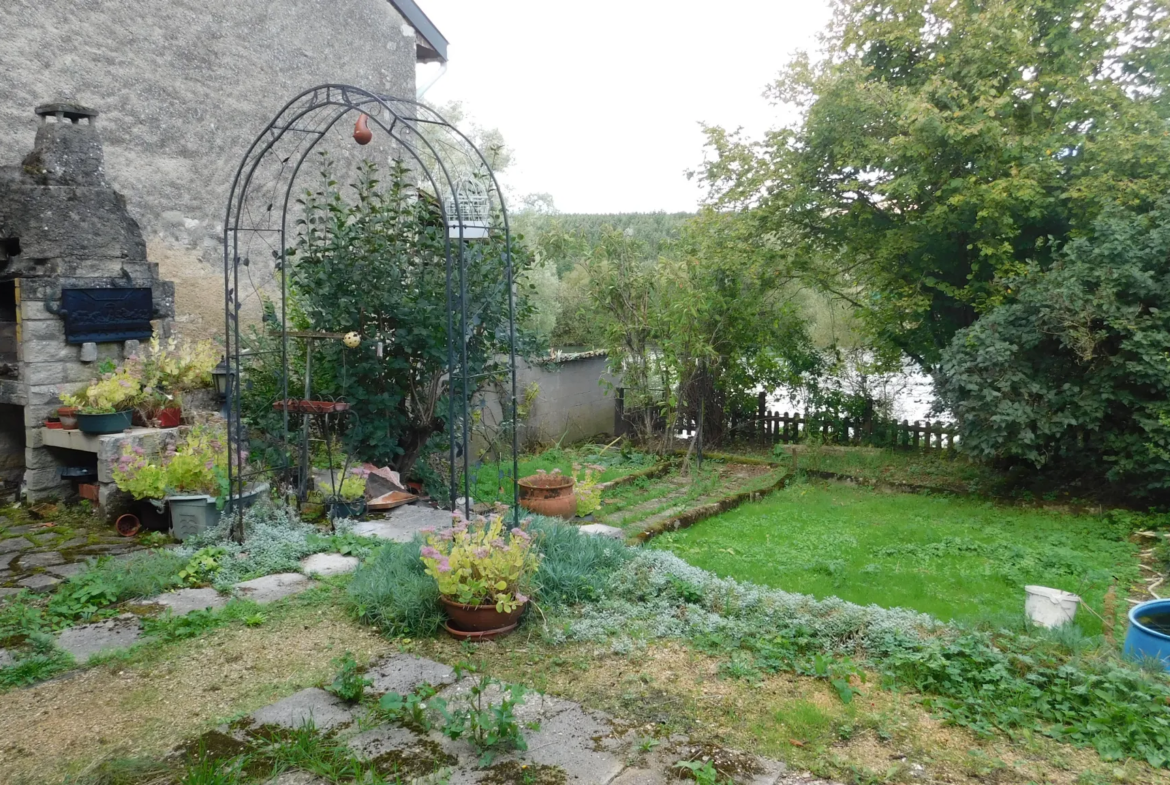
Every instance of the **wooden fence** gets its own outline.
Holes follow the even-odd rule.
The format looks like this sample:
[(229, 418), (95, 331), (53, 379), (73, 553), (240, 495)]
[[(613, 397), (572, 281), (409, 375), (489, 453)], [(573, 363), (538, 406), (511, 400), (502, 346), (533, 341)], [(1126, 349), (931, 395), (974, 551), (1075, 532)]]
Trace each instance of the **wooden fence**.
[[(731, 416), (728, 432), (733, 440), (766, 445), (804, 443), (815, 435), (826, 444), (864, 445), (925, 450), (954, 450), (956, 443), (955, 429), (950, 425), (928, 421), (888, 420), (880, 419), (856, 420), (814, 413), (792, 413), (767, 410), (766, 394), (760, 393), (758, 410), (749, 417)], [(640, 412), (626, 411), (624, 404), (624, 390), (619, 388), (615, 397), (615, 416), (614, 435), (624, 435), (634, 432)], [(695, 434), (695, 422), (686, 422), (679, 425), (680, 434), (688, 436)], [(660, 430), (666, 427), (665, 419), (655, 413), (655, 427)]]

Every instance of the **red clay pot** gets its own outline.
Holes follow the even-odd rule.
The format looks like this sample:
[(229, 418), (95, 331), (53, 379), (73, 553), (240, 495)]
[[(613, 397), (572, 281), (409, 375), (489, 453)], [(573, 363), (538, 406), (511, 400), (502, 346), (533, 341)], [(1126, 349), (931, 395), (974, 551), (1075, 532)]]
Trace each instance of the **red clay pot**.
[(510, 613), (500, 613), (493, 604), (477, 605), (461, 604), (441, 595), (440, 600), (450, 621), (449, 626), (455, 631), (472, 633), (487, 632), (506, 632), (505, 628), (514, 628), (527, 605), (523, 603)]
[(72, 430), (77, 429), (78, 425), (77, 416), (77, 407), (63, 406), (57, 408), (58, 416), (63, 430)]
[(548, 474), (531, 476), (518, 480), (520, 506), (536, 514), (571, 520), (577, 516), (577, 501), (574, 490), (575, 480), (561, 475)]
[(177, 427), (181, 424), (182, 408), (168, 408), (160, 411), (157, 416), (157, 420), (160, 428), (172, 428)]
[(141, 525), (137, 516), (133, 514), (128, 513), (120, 516), (115, 523), (115, 527), (118, 533), (124, 537), (131, 537), (136, 535), (140, 531)]

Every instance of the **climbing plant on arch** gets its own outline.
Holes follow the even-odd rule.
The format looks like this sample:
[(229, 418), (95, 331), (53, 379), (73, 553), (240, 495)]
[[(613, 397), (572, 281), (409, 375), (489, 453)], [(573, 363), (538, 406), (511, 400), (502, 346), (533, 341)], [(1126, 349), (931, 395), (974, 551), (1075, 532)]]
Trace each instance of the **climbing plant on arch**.
[[(341, 430), (360, 456), (408, 466), (433, 430), (446, 433), (447, 502), (453, 509), (459, 497), (467, 515), (476, 468), (471, 444), (476, 392), (486, 381), (502, 381), (511, 461), (500, 478), (509, 502), (515, 502), (516, 446), (516, 319), (520, 307), (513, 283), (527, 256), (514, 245), (498, 183), (486, 158), (465, 135), (427, 105), (344, 85), (321, 85), (297, 95), (261, 130), (241, 161), (231, 188), (225, 223), (224, 280), (229, 433), (242, 446), (258, 435), (277, 446), (264, 469), (240, 460), (239, 451), (230, 450), (229, 483), (236, 494), (267, 473), (303, 497), (309, 472), (309, 426), (322, 426), (324, 435)], [(260, 365), (271, 371), (260, 390), (248, 374)], [(352, 189), (342, 185), (344, 171), (356, 177)], [(424, 286), (434, 296), (417, 296)], [(357, 400), (344, 400), (347, 387)], [(267, 410), (262, 423), (253, 415)]]

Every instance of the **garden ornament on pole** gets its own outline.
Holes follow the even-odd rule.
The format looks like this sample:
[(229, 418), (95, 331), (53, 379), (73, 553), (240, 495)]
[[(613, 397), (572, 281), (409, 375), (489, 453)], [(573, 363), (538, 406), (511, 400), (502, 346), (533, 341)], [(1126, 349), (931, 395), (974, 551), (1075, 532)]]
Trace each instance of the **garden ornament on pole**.
[[(470, 408), (480, 380), (469, 378), (468, 345), (484, 305), (468, 301), (468, 270), (476, 258), (472, 241), (492, 236), (503, 238), (504, 279), (490, 296), (507, 299), (507, 373), (510, 390), (504, 416), (511, 419), (511, 503), (516, 507), (517, 441), (517, 400), (515, 358), (515, 300), (511, 235), (499, 184), (486, 158), (467, 137), (433, 109), (414, 100), (384, 96), (352, 85), (328, 84), (308, 89), (290, 100), (258, 134), (242, 159), (232, 183), (226, 212), (224, 244), (225, 345), (229, 384), (227, 410), (230, 439), (240, 445), (247, 440), (242, 403), (249, 381), (240, 357), (256, 359), (256, 353), (243, 355), (242, 329), (258, 307), (263, 311), (262, 329), (275, 341), (270, 352), (282, 370), (273, 402), (290, 400), (290, 343), (298, 329), (288, 304), (291, 258), (289, 247), (300, 217), (297, 184), (303, 165), (312, 151), (333, 154), (346, 161), (378, 157), (403, 161), (417, 179), (419, 197), (433, 199), (447, 231), (443, 247), (446, 267), (446, 368), (448, 467), (448, 503), (454, 508), (456, 498), (464, 499), (462, 513), (470, 516), (472, 495)], [(259, 469), (240, 464), (231, 450), (228, 482), (237, 494), (260, 473), (284, 473), (308, 467), (280, 465)], [(305, 458), (289, 452), (290, 407), (283, 408), (280, 460), (301, 463)], [(383, 343), (375, 339), (371, 345), (381, 359)]]

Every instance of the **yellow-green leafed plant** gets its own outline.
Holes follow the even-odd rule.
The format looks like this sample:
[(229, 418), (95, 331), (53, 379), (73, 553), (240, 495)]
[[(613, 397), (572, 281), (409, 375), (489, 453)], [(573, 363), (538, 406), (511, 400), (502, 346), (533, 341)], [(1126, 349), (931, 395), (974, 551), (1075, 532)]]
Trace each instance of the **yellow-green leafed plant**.
[(363, 497), (365, 492), (366, 482), (364, 478), (358, 477), (346, 477), (340, 485), (339, 494), (342, 499), (346, 501), (355, 501)]
[(107, 414), (132, 408), (141, 394), (141, 384), (138, 376), (124, 365), (104, 374), (79, 393), (60, 395), (63, 405), (77, 407), (82, 414)]
[(182, 340), (172, 337), (163, 342), (156, 333), (147, 346), (141, 349), (137, 356), (127, 360), (127, 364), (137, 372), (142, 381), (143, 388), (149, 391), (160, 390), (170, 394), (211, 386), (211, 372), (219, 360), (219, 352), (213, 343), (207, 340), (200, 341)]
[(431, 530), (421, 554), (427, 573), (435, 579), (441, 594), (457, 602), (470, 605), (494, 605), (499, 613), (509, 613), (527, 601), (526, 591), (538, 565), (538, 557), (533, 549), (530, 535), (522, 528), (506, 529), (503, 516), (495, 515), (490, 520), (479, 516), (468, 522), (457, 515), (452, 528), (437, 532)]
[(591, 465), (586, 467), (582, 477), (578, 476), (582, 468), (580, 464), (574, 464), (572, 476), (575, 482), (575, 492), (577, 500), (577, 516), (582, 517), (592, 514), (601, 507), (602, 490), (599, 486), (599, 478), (604, 471), (604, 467)]
[[(156, 456), (148, 453), (140, 446), (127, 445), (111, 472), (118, 487), (138, 499), (163, 497), (169, 495), (203, 494), (215, 497), (219, 503), (225, 501), (229, 491), (227, 477), (228, 445), (226, 427), (221, 424), (201, 424), (191, 428), (181, 436), (175, 444)], [(240, 464), (247, 460), (247, 452), (240, 451)]]

